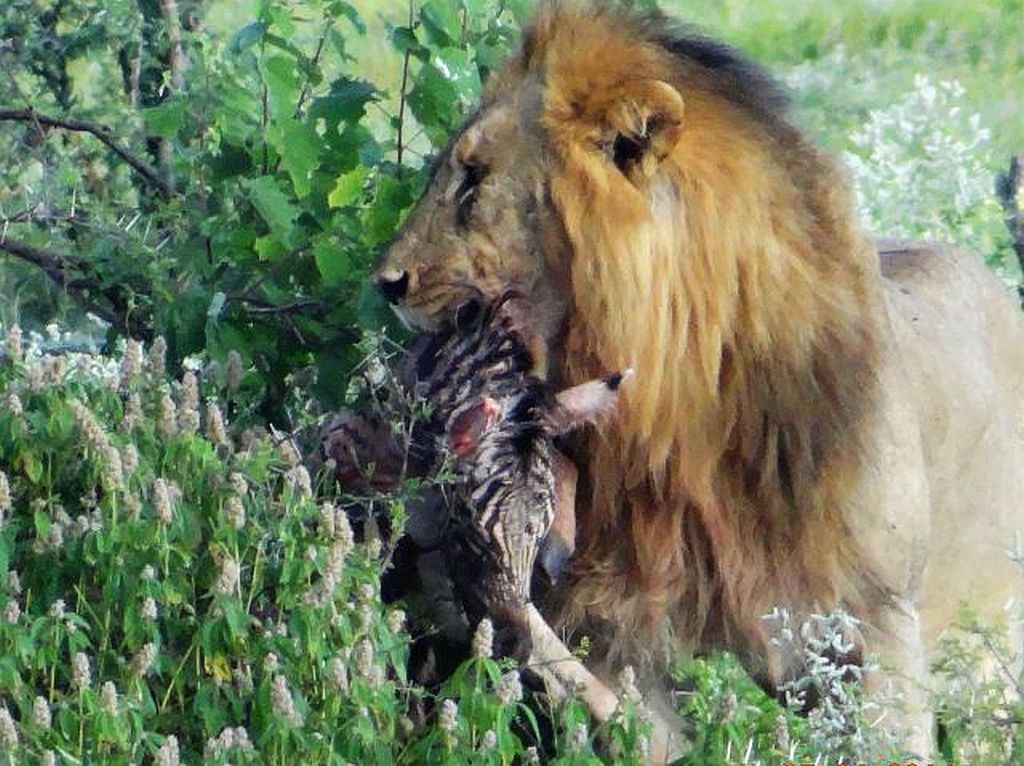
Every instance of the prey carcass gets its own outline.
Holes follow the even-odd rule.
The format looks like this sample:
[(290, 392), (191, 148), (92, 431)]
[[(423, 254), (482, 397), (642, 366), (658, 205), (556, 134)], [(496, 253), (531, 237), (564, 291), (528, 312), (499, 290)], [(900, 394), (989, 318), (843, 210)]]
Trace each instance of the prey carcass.
[[(471, 624), (488, 615), (502, 632), (518, 637), (507, 646), (522, 661), (530, 649), (524, 620), (535, 570), (553, 582), (573, 550), (576, 468), (554, 446), (555, 437), (591, 421), (614, 408), (623, 373), (558, 392), (534, 372), (534, 356), (517, 324), (514, 300), (507, 300), (463, 320), (449, 331), (417, 340), (399, 367), (397, 377), (406, 409), (420, 413), (418, 417), (399, 416), (413, 425), (397, 437), (385, 416), (342, 413), (325, 429), (324, 448), (342, 484), (355, 489), (388, 491), (409, 475), (426, 478), (435, 489), (430, 499), (413, 506), (406, 530), (421, 551), (436, 551), (441, 555), (429, 558), (426, 591), (444, 591), (444, 580), (450, 581), (456, 599)], [(439, 579), (437, 563), (443, 564), (443, 576)]]
[[(617, 404), (620, 384), (632, 374), (629, 369), (558, 392), (536, 372), (532, 345), (517, 319), (523, 308), (508, 299), (463, 319), (447, 332), (419, 339), (403, 361), (398, 377), (412, 407), (425, 404), (420, 421), (404, 431), (409, 444), (397, 444), (392, 428), (380, 419), (343, 413), (327, 430), (324, 441), (325, 455), (335, 463), (337, 475), (349, 486), (380, 490), (409, 472), (428, 478), (449, 475), (439, 496), (412, 509), (405, 531), (418, 547), (417, 570), (424, 594), (435, 606), (434, 620), (449, 625), (461, 615), (467, 627), (488, 616), (496, 625), (500, 649), (540, 675), (551, 695), (577, 694), (599, 720), (607, 720), (618, 706), (618, 697), (571, 653), (531, 601), (531, 586), (538, 576), (554, 582), (574, 547), (576, 468), (556, 447), (556, 438), (612, 413)], [(669, 722), (655, 716), (652, 752), (657, 760), (672, 752)]]

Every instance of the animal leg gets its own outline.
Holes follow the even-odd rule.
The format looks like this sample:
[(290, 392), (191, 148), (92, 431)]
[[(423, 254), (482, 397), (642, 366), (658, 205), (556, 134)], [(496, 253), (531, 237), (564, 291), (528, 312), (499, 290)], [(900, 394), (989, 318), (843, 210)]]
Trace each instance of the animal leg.
[(865, 688), (868, 693), (885, 698), (895, 696), (894, 704), (886, 706), (886, 714), (877, 724), (891, 731), (903, 745), (909, 756), (927, 762), (932, 754), (934, 738), (934, 717), (929, 707), (928, 662), (921, 629), (920, 617), (915, 606), (906, 599), (898, 599), (890, 608), (884, 611), (871, 638), (871, 649), (878, 654), (880, 668), (866, 674)]

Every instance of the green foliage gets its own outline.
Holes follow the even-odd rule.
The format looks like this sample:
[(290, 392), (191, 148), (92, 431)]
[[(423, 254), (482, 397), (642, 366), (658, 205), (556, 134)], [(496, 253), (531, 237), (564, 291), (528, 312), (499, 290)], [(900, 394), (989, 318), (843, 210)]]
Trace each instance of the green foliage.
[[(49, 356), (11, 331), (0, 368), (0, 616), (0, 763), (176, 763), (321, 764), (509, 764), (530, 756), (526, 745), (542, 740), (536, 715), (525, 704), (517, 669), (492, 659), (490, 623), (479, 627), (473, 656), (433, 695), (409, 682), (406, 675), (409, 642), (404, 613), (380, 600), (380, 574), (391, 552), (378, 538), (356, 545), (346, 510), (314, 499), (310, 477), (289, 440), (275, 442), (262, 430), (234, 433), (222, 414), (238, 395), (239, 369), (186, 371), (179, 382), (166, 379), (160, 343), (150, 350), (144, 365), (140, 345), (129, 342), (120, 361), (89, 353)], [(550, 714), (561, 747), (550, 763), (566, 764), (623, 763), (639, 763), (648, 730), (633, 702), (591, 736), (585, 706), (573, 700)], [(412, 710), (425, 705), (440, 712), (411, 721)]]
[[(962, 610), (958, 630), (943, 637), (933, 665), (934, 670), (948, 682), (934, 702), (945, 735), (940, 741), (941, 756), (947, 760), (975, 764), (1020, 763), (1024, 758), (1024, 704), (1021, 693), (1024, 688), (1024, 679), (1015, 663), (1021, 649), (1009, 643), (1006, 626), (984, 624), (966, 605)], [(1020, 619), (1018, 614), (1010, 614), (1009, 619)], [(1024, 563), (1018, 555), (1017, 563)]]
[[(361, 15), (349, 2), (320, 0), (259, 4), (254, 19), (228, 39), (206, 30), (189, 8), (179, 33), (188, 68), (175, 69), (171, 25), (147, 14), (147, 6), (121, 0), (83, 25), (75, 23), (89, 15), (84, 5), (58, 6), (31, 23), (26, 2), (0, 10), (0, 39), (18, 39), (17, 50), (0, 50), (16, 77), (0, 87), (0, 100), (64, 117), (112, 124), (116, 141), (152, 169), (154, 180), (131, 170), (92, 136), (78, 132), (40, 130), (30, 121), (2, 124), (0, 148), (23, 159), (0, 183), (0, 206), (6, 215), (6, 235), (85, 264), (72, 270), (89, 288), (72, 292), (88, 309), (143, 336), (165, 335), (174, 361), (202, 350), (220, 361), (233, 349), (259, 370), (263, 414), (278, 417), (288, 374), (309, 366), (322, 401), (338, 403), (356, 354), (357, 327), (376, 327), (389, 321), (364, 276), (422, 186), (423, 154), (440, 147), (478, 98), (481, 79), (504, 53), (514, 35), (512, 11), (492, 2), (427, 2), (388, 34), (404, 73), (392, 94), (364, 79), (348, 48), (367, 30)], [(39, 282), (11, 291), (36, 302)], [(74, 61), (87, 67), (87, 73), (73, 78)]]
[[(244, 450), (231, 446), (218, 402), (233, 392), (189, 372), (173, 386), (162, 376), (159, 350), (143, 370), (138, 345), (131, 344), (121, 363), (89, 355), (45, 358), (32, 349), (0, 368), (0, 465), (6, 466), (0, 560), (5, 572), (0, 695), (20, 720), (20, 749), (2, 748), (12, 764), (48, 751), (115, 764), (135, 762), (162, 749), (207, 755), (211, 763), (224, 762), (229, 747), (256, 748), (242, 762), (286, 763), (297, 750), (323, 762), (388, 762), (397, 742), (398, 705), (403, 695), (407, 641), (400, 616), (379, 601), (379, 547), (355, 546), (344, 512), (312, 501), (309, 475), (288, 443), (275, 448), (265, 436), (251, 435)], [(362, 728), (339, 740), (336, 721), (357, 721)], [(200, 397), (210, 397), (200, 418)]]

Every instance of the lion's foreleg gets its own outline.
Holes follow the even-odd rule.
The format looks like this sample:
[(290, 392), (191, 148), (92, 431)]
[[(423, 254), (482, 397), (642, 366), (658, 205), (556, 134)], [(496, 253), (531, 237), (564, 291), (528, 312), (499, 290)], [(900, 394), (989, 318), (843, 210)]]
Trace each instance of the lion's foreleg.
[(905, 599), (897, 599), (893, 605), (883, 611), (877, 621), (875, 635), (871, 636), (870, 651), (878, 657), (879, 667), (866, 674), (865, 687), (868, 694), (885, 700), (892, 698), (892, 704), (884, 704), (884, 713), (874, 724), (892, 733), (909, 755), (926, 762), (932, 754), (934, 738), (934, 717), (929, 707), (928, 674), (927, 655), (922, 635), (920, 617), (915, 606)]

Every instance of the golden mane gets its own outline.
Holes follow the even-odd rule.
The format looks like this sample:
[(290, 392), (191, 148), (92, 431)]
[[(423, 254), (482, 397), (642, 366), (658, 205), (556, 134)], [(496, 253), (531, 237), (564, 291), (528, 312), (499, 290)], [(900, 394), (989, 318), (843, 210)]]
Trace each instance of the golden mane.
[[(759, 617), (780, 602), (808, 610), (843, 604), (863, 612), (865, 579), (842, 521), (851, 501), (843, 467), (862, 461), (860, 438), (874, 393), (880, 310), (878, 256), (857, 226), (844, 180), (830, 159), (809, 146), (787, 120), (774, 85), (751, 64), (723, 46), (647, 19), (579, 6), (553, 3), (541, 11), (526, 35), (522, 54), (495, 82), (500, 90), (509, 78), (543, 72), (546, 84), (542, 117), (555, 157), (550, 190), (571, 246), (571, 303), (563, 371), (569, 382), (584, 381), (609, 369), (636, 368), (638, 382), (625, 393), (617, 425), (588, 445), (589, 507), (580, 511), (580, 540), (568, 619), (597, 614), (614, 627), (618, 638), (648, 641), (669, 613), (678, 638), (696, 646), (728, 642), (764, 654)], [(657, 110), (642, 114), (650, 83), (667, 83), (683, 95), (682, 114), (671, 150), (649, 183), (627, 184), (601, 154), (588, 153), (580, 131), (599, 137), (612, 97), (619, 106), (635, 91), (641, 103), (620, 119), (665, 120)]]

